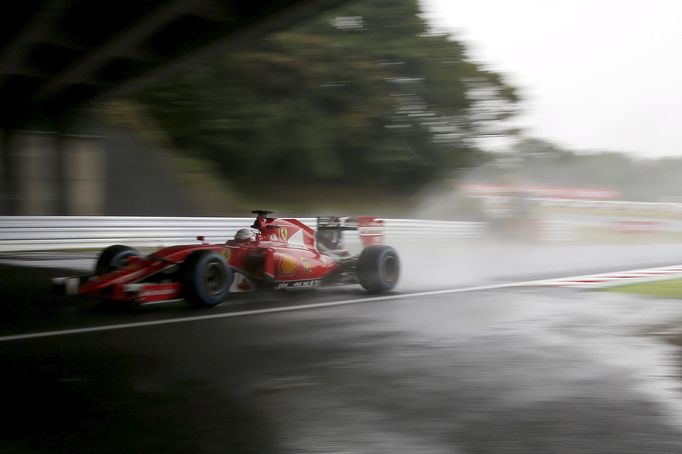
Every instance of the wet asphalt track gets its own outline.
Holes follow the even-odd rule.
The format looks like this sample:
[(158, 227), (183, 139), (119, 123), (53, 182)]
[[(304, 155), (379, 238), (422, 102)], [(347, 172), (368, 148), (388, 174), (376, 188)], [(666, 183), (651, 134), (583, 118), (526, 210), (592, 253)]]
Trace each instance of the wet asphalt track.
[[(365, 298), (361, 291), (351, 288), (328, 291), (239, 295), (200, 320), (1, 342), (0, 452), (127, 452), (306, 453), (682, 453), (682, 401), (679, 395), (679, 336), (682, 323), (682, 305), (674, 301), (640, 299), (627, 296), (557, 289), (503, 288), (237, 316), (221, 316), (245, 311), (275, 309)], [(46, 269), (23, 269), (0, 266), (0, 336), (60, 329), (144, 323), (206, 315), (178, 303), (135, 309), (107, 309), (93, 302), (53, 297), (38, 283), (65, 271)]]

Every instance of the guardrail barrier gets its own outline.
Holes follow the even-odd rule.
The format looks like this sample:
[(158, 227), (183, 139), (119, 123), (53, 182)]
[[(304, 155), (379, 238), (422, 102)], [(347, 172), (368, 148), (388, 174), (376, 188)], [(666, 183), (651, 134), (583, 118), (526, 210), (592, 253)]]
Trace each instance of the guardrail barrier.
[[(68, 249), (98, 249), (114, 244), (125, 244), (138, 247), (159, 247), (196, 242), (196, 236), (203, 235), (209, 242), (220, 243), (232, 238), (238, 229), (250, 226), (253, 222), (253, 218), (187, 217), (142, 217), (36, 216), (0, 216), (0, 252), (32, 251)], [(384, 219), (384, 232), (389, 242), (391, 238), (419, 237), (427, 234), (432, 238), (467, 238), (480, 235), (483, 230), (483, 223), (476, 222), (397, 219)], [(299, 218), (302, 222), (315, 229), (316, 218)], [(348, 241), (353, 242), (355, 237), (349, 235)]]

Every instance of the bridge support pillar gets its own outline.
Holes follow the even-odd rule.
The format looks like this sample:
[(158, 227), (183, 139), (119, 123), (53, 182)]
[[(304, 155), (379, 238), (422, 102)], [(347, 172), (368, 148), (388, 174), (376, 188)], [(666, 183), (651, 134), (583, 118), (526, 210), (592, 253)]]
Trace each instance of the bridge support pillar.
[(12, 160), (9, 151), (8, 143), (9, 133), (4, 129), (0, 129), (0, 215), (6, 215), (11, 213), (12, 197), (13, 192), (11, 177), (13, 173), (11, 170), (12, 166)]
[(99, 215), (104, 214), (106, 199), (106, 185), (107, 171), (106, 166), (105, 141), (101, 137), (69, 135), (61, 138), (61, 149), (59, 153), (63, 164), (63, 173), (64, 203), (65, 213), (72, 215)]
[(9, 215), (98, 215), (103, 213), (105, 198), (105, 185), (106, 171), (102, 139), (85, 136), (66, 136), (51, 132), (21, 131), (10, 131), (4, 130), (0, 139), (0, 182), (2, 193), (0, 200), (0, 214)]

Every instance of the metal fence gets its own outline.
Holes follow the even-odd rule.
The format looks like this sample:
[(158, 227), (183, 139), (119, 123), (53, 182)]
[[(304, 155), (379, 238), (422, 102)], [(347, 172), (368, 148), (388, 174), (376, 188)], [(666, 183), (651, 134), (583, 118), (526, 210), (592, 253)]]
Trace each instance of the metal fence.
[[(253, 218), (185, 217), (109, 217), (63, 216), (42, 217), (36, 216), (0, 216), (0, 252), (32, 251), (68, 249), (98, 249), (113, 244), (125, 244), (138, 247), (159, 247), (196, 242), (196, 235), (204, 235), (209, 242), (217, 243), (223, 242), (232, 237), (238, 229), (250, 226), (253, 222)], [(384, 219), (386, 239), (417, 237), (427, 234), (431, 237), (446, 238), (466, 238), (480, 235), (483, 229), (482, 224), (477, 222), (459, 222), (401, 219)], [(315, 229), (316, 218), (302, 218), (301, 221)], [(350, 243), (355, 238), (349, 237)]]

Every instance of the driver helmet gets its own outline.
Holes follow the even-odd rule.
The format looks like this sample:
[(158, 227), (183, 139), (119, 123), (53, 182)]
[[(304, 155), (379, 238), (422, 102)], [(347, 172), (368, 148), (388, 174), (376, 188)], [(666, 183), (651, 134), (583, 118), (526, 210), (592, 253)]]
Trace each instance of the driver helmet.
[(250, 230), (245, 228), (242, 228), (237, 231), (235, 235), (234, 239), (238, 241), (249, 241), (252, 239), (252, 235)]

